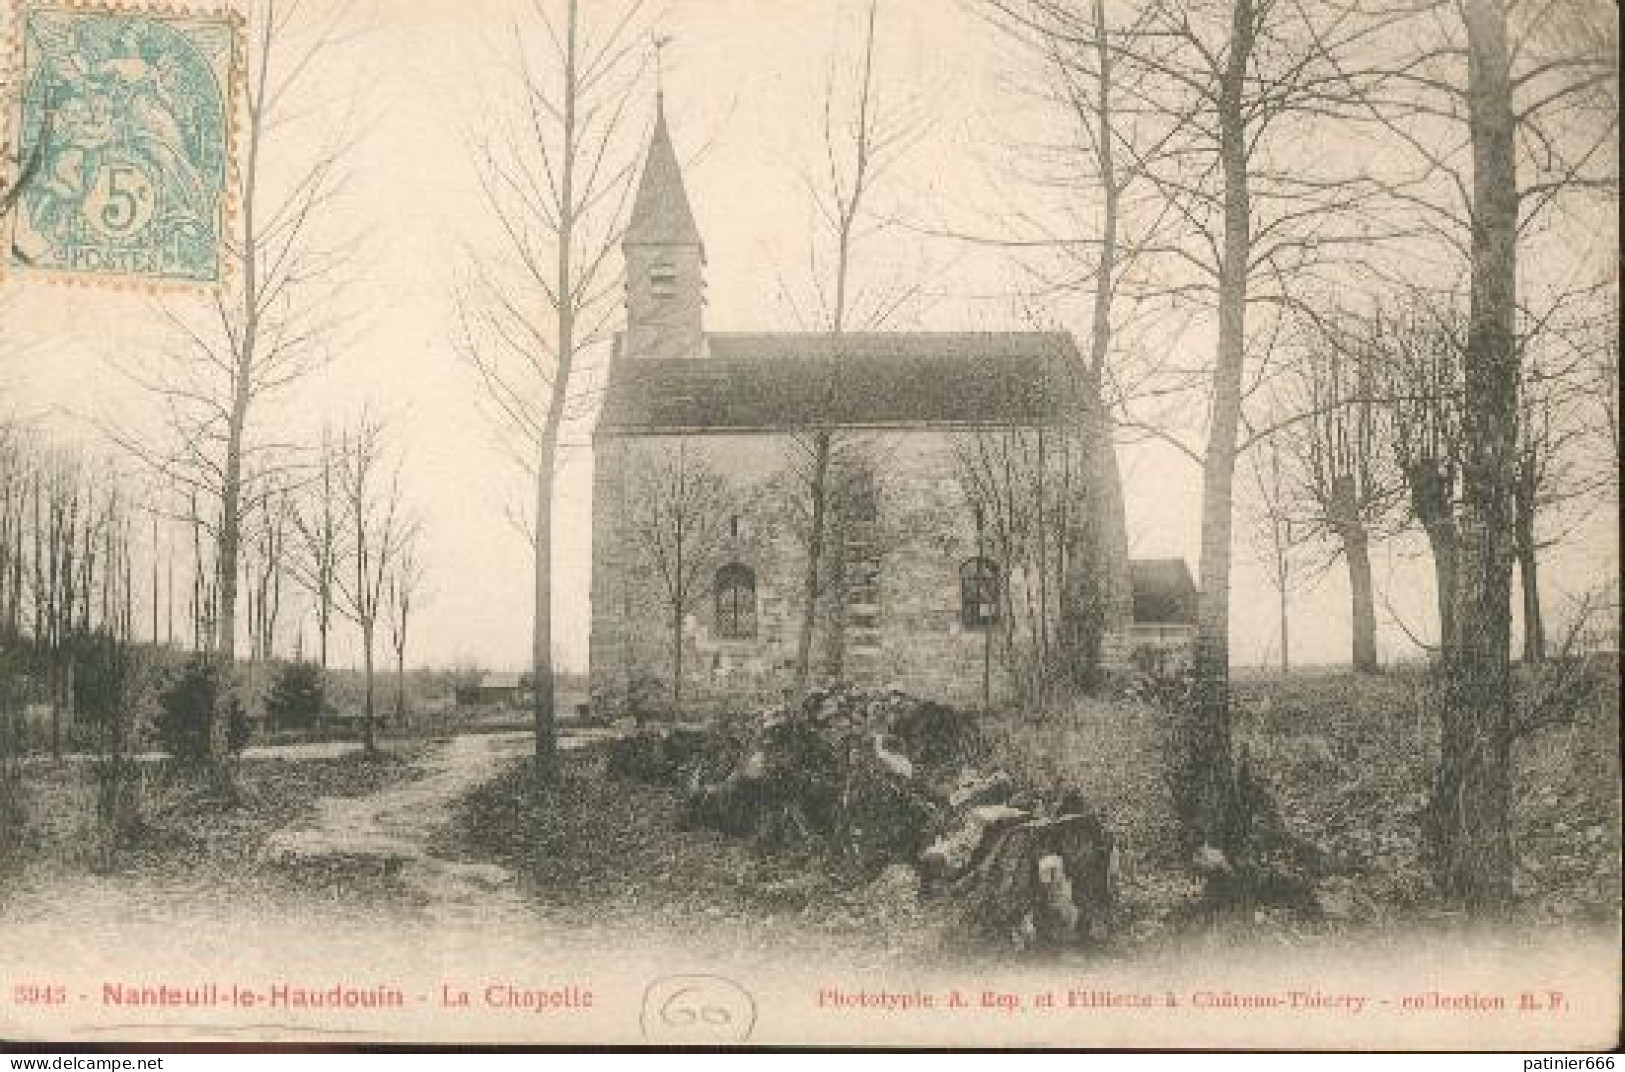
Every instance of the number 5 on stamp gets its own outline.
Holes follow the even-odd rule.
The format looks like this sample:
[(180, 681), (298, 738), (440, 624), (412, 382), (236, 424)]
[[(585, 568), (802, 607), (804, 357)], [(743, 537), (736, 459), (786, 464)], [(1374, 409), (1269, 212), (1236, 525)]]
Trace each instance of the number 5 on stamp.
[(236, 13), (118, 2), (64, 3), (59, 0), (17, 0), (10, 27), (18, 60), (17, 99), (9, 105), (19, 147), (18, 192), (6, 228), (6, 267), (80, 279), (119, 278), (152, 284), (220, 284), (227, 268), (226, 242), (234, 212), (234, 110), (241, 52), (242, 21)]

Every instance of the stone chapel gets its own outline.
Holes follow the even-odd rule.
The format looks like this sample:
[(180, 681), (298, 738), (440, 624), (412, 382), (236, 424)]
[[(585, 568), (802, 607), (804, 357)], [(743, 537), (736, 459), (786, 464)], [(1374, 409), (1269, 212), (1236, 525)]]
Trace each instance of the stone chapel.
[[(742, 708), (782, 698), (798, 667), (813, 513), (824, 515), (814, 634), (807, 644), (810, 681), (890, 686), (953, 704), (1002, 703), (1018, 697), (1044, 646), (1037, 640), (1068, 612), (1059, 561), (1079, 545), (1065, 534), (1082, 525), (1102, 577), (1095, 606), (1082, 608), (1101, 634), (1105, 662), (1125, 661), (1135, 634), (1136, 578), (1152, 575), (1128, 562), (1122, 498), (1110, 444), (1080, 443), (1077, 418), (1100, 420), (1100, 398), (1073, 337), (1063, 332), (753, 333), (708, 331), (704, 321), (706, 252), (662, 110), (658, 112), (624, 239), (626, 324), (615, 344), (594, 435), (590, 660), (593, 705), (597, 710)], [(1183, 590), (1161, 601), (1157, 637), (1184, 632), (1195, 604)], [(824, 480), (815, 480), (823, 436)]]

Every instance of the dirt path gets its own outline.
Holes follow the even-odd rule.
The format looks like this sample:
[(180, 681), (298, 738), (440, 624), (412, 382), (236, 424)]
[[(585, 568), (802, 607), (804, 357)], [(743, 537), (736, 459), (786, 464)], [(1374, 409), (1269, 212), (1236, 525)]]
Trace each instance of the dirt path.
[[(428, 912), (438, 921), (490, 920), (493, 916), (528, 917), (531, 913), (516, 890), (514, 873), (497, 863), (462, 863), (435, 856), (430, 847), (449, 823), (452, 803), (467, 790), (494, 777), (506, 763), (527, 753), (532, 744), (529, 733), (456, 736), (412, 764), (418, 775), (377, 792), (355, 797), (324, 797), (317, 802), (317, 816), (271, 834), (260, 853), (263, 863), (288, 869), (334, 861), (353, 866), (371, 861), (423, 901)], [(564, 739), (560, 748), (580, 747), (585, 741)]]

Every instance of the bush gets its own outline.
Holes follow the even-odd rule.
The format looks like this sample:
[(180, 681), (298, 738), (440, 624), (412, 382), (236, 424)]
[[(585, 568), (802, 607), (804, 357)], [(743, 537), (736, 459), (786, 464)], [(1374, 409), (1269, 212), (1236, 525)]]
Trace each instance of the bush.
[(227, 741), (231, 752), (239, 751), (247, 741), (249, 730), (247, 715), (233, 690), (229, 677), (211, 656), (199, 652), (170, 672), (159, 696), (159, 711), (156, 728), (161, 747), (175, 757), (186, 760), (198, 760), (208, 756), (210, 726), (214, 712), (224, 698), (227, 704)]
[[(10, 755), (0, 754), (0, 877), (8, 874), (14, 861), (22, 854), (29, 822), (29, 815), (23, 788), (20, 763)], [(9, 716), (0, 712), (0, 720)]]
[(85, 713), (103, 729), (127, 729), (133, 706), (141, 685), (143, 662), (136, 647), (105, 628), (75, 634), (68, 643), (75, 672), (72, 679), (74, 710)]
[(22, 751), (21, 726), (18, 710), (21, 706), (22, 653), (15, 647), (0, 643), (0, 882), (14, 872), (13, 863), (22, 853), (30, 817), (22, 782), (22, 769), (18, 757)]
[(311, 662), (293, 662), (282, 665), (276, 674), (265, 702), (266, 713), (271, 726), (278, 729), (308, 729), (315, 725), (326, 703), (324, 678), (320, 666)]

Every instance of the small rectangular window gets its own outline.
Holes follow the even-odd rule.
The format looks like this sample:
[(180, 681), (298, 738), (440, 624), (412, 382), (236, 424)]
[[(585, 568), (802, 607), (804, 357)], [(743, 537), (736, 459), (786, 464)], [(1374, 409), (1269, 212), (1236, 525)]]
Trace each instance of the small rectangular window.
[(717, 634), (721, 639), (740, 640), (756, 638), (757, 630), (755, 573), (741, 563), (734, 562), (723, 566), (714, 576)]
[(987, 628), (997, 623), (1000, 617), (1001, 581), (997, 567), (992, 561), (984, 558), (973, 558), (963, 563), (960, 568), (961, 598), (961, 622), (967, 628)]
[(676, 295), (677, 275), (675, 266), (663, 264), (652, 268), (650, 272), (650, 284), (652, 296), (658, 299), (669, 299)]

